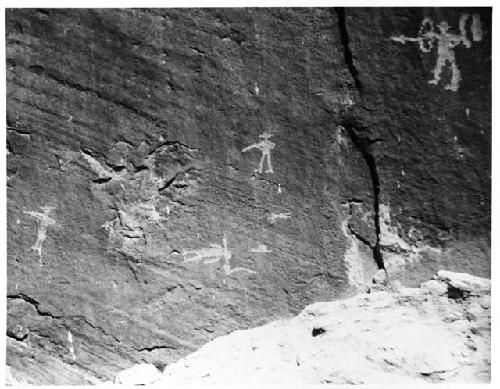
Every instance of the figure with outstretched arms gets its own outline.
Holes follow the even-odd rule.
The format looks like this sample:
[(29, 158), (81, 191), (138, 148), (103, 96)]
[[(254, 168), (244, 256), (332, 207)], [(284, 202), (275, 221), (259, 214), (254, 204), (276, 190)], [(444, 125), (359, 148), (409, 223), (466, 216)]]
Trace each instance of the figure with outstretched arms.
[(258, 149), (262, 151), (262, 155), (261, 159), (259, 163), (259, 168), (254, 171), (263, 174), (263, 169), (264, 161), (267, 160), (267, 165), (268, 167), (265, 173), (273, 173), (273, 169), (271, 161), (271, 150), (275, 148), (275, 144), (269, 140), (273, 135), (266, 131), (258, 137), (263, 139), (261, 142), (253, 144), (243, 149), (242, 148), (242, 152), (246, 152), (252, 149)]
[[(404, 44), (407, 42), (418, 42), (421, 51), (429, 53), (437, 41), (437, 58), (436, 65), (433, 70), (433, 79), (428, 81), (431, 84), (437, 85), (441, 79), (441, 75), (444, 67), (449, 64), (451, 71), (451, 80), (444, 88), (448, 90), (457, 91), (461, 80), (460, 71), (456, 62), (455, 47), (462, 44), (467, 48), (471, 48), (471, 41), (467, 38), (466, 27), (470, 14), (462, 14), (459, 21), (459, 34), (450, 32), (450, 26), (447, 21), (442, 21), (438, 24), (436, 30), (433, 20), (427, 17), (423, 19), (419, 32), (417, 37), (407, 37), (403, 35), (391, 37), (391, 40)], [(474, 41), (478, 41), (482, 40), (482, 32), (480, 24), (479, 15), (476, 14), (472, 16), (472, 36)]]

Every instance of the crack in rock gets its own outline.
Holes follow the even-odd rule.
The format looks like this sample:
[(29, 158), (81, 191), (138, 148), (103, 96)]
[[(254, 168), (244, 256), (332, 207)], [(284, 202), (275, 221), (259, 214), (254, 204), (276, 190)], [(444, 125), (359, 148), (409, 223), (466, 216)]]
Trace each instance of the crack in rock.
[(373, 257), (379, 269), (385, 269), (383, 257), (381, 250), (380, 237), (381, 237), (380, 216), (380, 180), (377, 169), (376, 161), (372, 149), (373, 142), (368, 138), (358, 134), (358, 129), (351, 118), (347, 120), (344, 120), (343, 127), (346, 128), (347, 132), (355, 147), (361, 154), (369, 169), (370, 176), (372, 183), (374, 215), (373, 218), (376, 236), (376, 241), (374, 246), (370, 245), (373, 253)]
[(121, 341), (113, 335), (109, 333), (101, 327), (93, 324), (83, 315), (57, 315), (40, 309), (40, 302), (33, 298), (22, 293), (17, 294), (8, 294), (7, 297), (9, 299), (20, 299), (26, 302), (34, 307), (38, 315), (52, 318), (57, 320), (66, 319), (79, 319), (83, 320), (86, 324), (102, 333), (107, 336), (113, 338), (116, 342), (121, 343)]
[[(383, 258), (380, 247), (380, 219), (379, 215), (380, 195), (380, 180), (377, 169), (376, 161), (372, 151), (372, 145), (382, 140), (378, 139), (373, 140), (363, 136), (359, 135), (357, 126), (352, 119), (343, 120), (342, 127), (346, 129), (348, 135), (356, 148), (361, 154), (369, 169), (374, 199), (374, 223), (376, 234), (376, 241), (374, 246), (354, 233), (353, 235), (366, 245), (367, 242), (372, 251), (374, 259), (379, 269), (385, 269)], [(345, 61), (349, 72), (353, 79), (356, 88), (360, 94), (363, 92), (363, 87), (359, 77), (359, 73), (354, 63), (352, 52), (349, 45), (350, 41), (346, 25), (346, 21), (345, 8), (341, 7), (329, 8), (332, 17), (338, 26), (341, 41), (343, 48)]]
[(29, 334), (30, 333), (25, 333), (21, 335), (17, 333), (15, 333), (9, 330), (7, 330), (6, 334), (8, 335), (6, 336), (17, 341), (24, 342), (24, 340), (28, 338)]
[(338, 28), (339, 26), (340, 39), (342, 43), (344, 51), (344, 57), (349, 71), (353, 79), (356, 89), (361, 93), (363, 89), (362, 84), (358, 76), (358, 71), (354, 63), (352, 52), (349, 45), (349, 35), (347, 30), (346, 23), (345, 8), (341, 7), (335, 7), (334, 9), (330, 9), (332, 16), (337, 18)]
[(176, 348), (177, 347), (166, 345), (155, 345), (153, 346), (138, 348), (135, 349), (139, 352), (151, 352), (157, 350), (166, 349), (175, 350)]

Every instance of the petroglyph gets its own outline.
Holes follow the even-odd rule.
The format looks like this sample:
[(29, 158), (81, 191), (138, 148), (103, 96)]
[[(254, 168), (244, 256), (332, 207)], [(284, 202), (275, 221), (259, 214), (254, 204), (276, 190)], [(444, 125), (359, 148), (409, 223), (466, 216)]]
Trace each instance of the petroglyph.
[(268, 246), (264, 244), (260, 244), (255, 248), (251, 248), (250, 251), (254, 253), (270, 253), (273, 251), (266, 247)]
[(263, 139), (261, 142), (253, 144), (243, 149), (242, 148), (242, 152), (246, 152), (252, 149), (258, 149), (262, 151), (262, 155), (261, 159), (259, 163), (259, 168), (254, 171), (262, 174), (264, 167), (263, 166), (266, 159), (268, 168), (264, 173), (273, 173), (273, 169), (271, 161), (271, 150), (275, 148), (275, 143), (268, 140), (274, 135), (266, 131), (258, 137)]
[(472, 33), (473, 41), (477, 42), (482, 40), (483, 38), (483, 33), (482, 26), (479, 14), (473, 14), (472, 17), (471, 31)]
[(191, 250), (183, 250), (181, 254), (185, 257), (183, 263), (198, 261), (202, 261), (204, 265), (222, 261), (222, 268), (226, 275), (229, 275), (238, 271), (244, 271), (255, 274), (255, 271), (242, 267), (231, 268), (230, 261), (232, 254), (228, 247), (226, 235), (224, 233), (223, 242), (223, 246), (216, 244), (212, 244), (210, 248), (206, 248)]
[(70, 352), (71, 357), (73, 361), (76, 361), (76, 357), (74, 351), (73, 338), (71, 333), (72, 332), (68, 330), (68, 341), (70, 344), (69, 352)]
[(227, 245), (227, 239), (224, 234), (223, 242), (223, 246), (216, 244), (212, 244), (210, 248), (206, 248), (191, 250), (183, 250), (182, 254), (184, 257), (184, 263), (188, 262), (192, 262), (202, 260), (204, 264), (213, 263), (218, 261), (223, 258), (228, 261), (229, 261), (232, 256), (232, 252), (228, 250)]
[(50, 212), (56, 208), (52, 206), (45, 206), (41, 208), (43, 211), (42, 213), (38, 212), (30, 211), (24, 211), (22, 212), (31, 216), (36, 219), (38, 227), (38, 233), (37, 240), (31, 248), (37, 252), (38, 252), (40, 265), (42, 262), (42, 247), (43, 243), (46, 239), (47, 235), (47, 228), (51, 225), (53, 225), (57, 222), (49, 216)]
[(272, 224), (278, 220), (279, 219), (289, 219), (291, 216), (290, 212), (285, 212), (287, 213), (270, 213), (272, 214), (268, 216), (268, 221)]
[[(403, 44), (407, 42), (418, 42), (421, 52), (430, 52), (437, 40), (437, 61), (433, 73), (434, 79), (427, 81), (431, 84), (437, 85), (441, 79), (441, 74), (444, 68), (448, 63), (451, 70), (451, 78), (450, 83), (445, 85), (446, 90), (457, 91), (461, 80), (461, 76), (460, 71), (456, 63), (455, 51), (455, 47), (462, 44), (467, 48), (471, 48), (471, 42), (467, 36), (466, 26), (471, 15), (467, 14), (462, 14), (459, 20), (459, 34), (450, 33), (450, 26), (447, 21), (441, 21), (437, 26), (436, 31), (433, 20), (427, 17), (423, 19), (417, 37), (407, 37), (403, 35), (391, 37), (392, 40)], [(483, 37), (483, 33), (479, 14), (473, 14), (470, 27), (473, 41), (481, 41)]]

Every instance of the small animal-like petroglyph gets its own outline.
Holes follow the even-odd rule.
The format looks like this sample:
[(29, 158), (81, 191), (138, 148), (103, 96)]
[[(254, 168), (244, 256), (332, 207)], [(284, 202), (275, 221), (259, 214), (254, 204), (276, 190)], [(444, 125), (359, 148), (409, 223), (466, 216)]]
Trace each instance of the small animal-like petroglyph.
[(37, 220), (38, 228), (38, 233), (37, 240), (31, 248), (37, 252), (38, 252), (40, 265), (42, 263), (42, 247), (43, 243), (46, 239), (47, 235), (47, 228), (51, 225), (53, 225), (57, 222), (49, 216), (50, 212), (55, 209), (55, 207), (49, 206), (42, 207), (43, 213), (31, 211), (24, 211), (22, 212), (31, 216)]
[(261, 142), (253, 144), (243, 149), (242, 148), (242, 152), (246, 152), (252, 149), (258, 149), (262, 151), (262, 155), (261, 159), (259, 163), (259, 168), (254, 171), (263, 174), (263, 167), (265, 159), (268, 167), (265, 173), (273, 173), (273, 169), (271, 161), (271, 150), (275, 148), (275, 143), (268, 140), (274, 135), (266, 131), (258, 137), (263, 139)]
[(251, 248), (250, 251), (254, 253), (269, 253), (273, 251), (266, 247), (268, 246), (264, 244), (260, 244), (255, 248)]
[(268, 221), (272, 224), (278, 220), (279, 219), (287, 219), (291, 217), (290, 211), (285, 213), (271, 213), (268, 217)]
[(217, 262), (222, 260), (223, 265), (222, 267), (224, 272), (228, 275), (238, 271), (245, 271), (251, 273), (257, 273), (254, 271), (243, 267), (239, 267), (231, 269), (230, 261), (232, 254), (228, 247), (226, 235), (224, 233), (223, 242), (223, 246), (218, 244), (214, 244), (209, 248), (205, 248), (194, 250), (183, 250), (182, 254), (184, 257), (184, 263), (202, 260), (204, 264), (208, 264)]
[[(460, 71), (456, 63), (455, 51), (455, 47), (462, 43), (467, 48), (471, 48), (471, 43), (467, 36), (466, 27), (467, 22), (470, 17), (470, 14), (462, 14), (459, 20), (459, 27), (460, 33), (456, 34), (449, 32), (450, 26), (447, 21), (441, 21), (437, 26), (437, 32), (433, 20), (427, 17), (423, 19), (417, 37), (407, 37), (403, 35), (391, 37), (392, 40), (404, 44), (407, 42), (418, 42), (421, 52), (430, 52), (437, 40), (437, 61), (433, 73), (434, 78), (428, 82), (436, 86), (441, 79), (441, 72), (448, 62), (451, 69), (451, 79), (449, 84), (445, 85), (445, 89), (454, 91), (458, 90), (461, 79)], [(471, 30), (473, 41), (481, 41), (483, 37), (483, 33), (479, 14), (472, 15)]]

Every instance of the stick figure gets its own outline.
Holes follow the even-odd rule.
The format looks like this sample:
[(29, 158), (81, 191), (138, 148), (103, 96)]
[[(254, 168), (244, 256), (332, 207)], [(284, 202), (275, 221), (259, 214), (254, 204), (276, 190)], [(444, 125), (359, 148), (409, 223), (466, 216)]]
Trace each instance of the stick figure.
[(184, 263), (196, 261), (203, 260), (203, 264), (208, 264), (217, 262), (221, 260), (223, 264), (222, 268), (224, 272), (228, 275), (238, 271), (246, 271), (250, 273), (256, 273), (255, 271), (240, 267), (235, 268), (231, 269), (230, 262), (232, 255), (231, 251), (228, 248), (228, 244), (226, 234), (224, 234), (223, 239), (223, 246), (216, 244), (212, 244), (210, 248), (206, 248), (195, 250), (183, 250)]
[(202, 260), (204, 264), (213, 263), (218, 261), (222, 258), (229, 260), (233, 254), (228, 250), (227, 243), (227, 239), (224, 233), (223, 242), (224, 247), (218, 244), (212, 244), (210, 248), (204, 248), (196, 250), (183, 250), (184, 262), (192, 262)]
[[(450, 27), (447, 21), (441, 21), (437, 26), (437, 32), (433, 21), (429, 18), (424, 18), (419, 29), (418, 37), (407, 37), (403, 35), (396, 37), (391, 37), (392, 40), (404, 44), (407, 42), (419, 42), (420, 50), (424, 52), (430, 52), (434, 45), (437, 40), (437, 59), (435, 68), (433, 70), (433, 79), (428, 81), (431, 84), (437, 85), (441, 79), (441, 73), (448, 62), (451, 72), (451, 79), (449, 84), (445, 85), (446, 90), (457, 91), (461, 80), (461, 76), (460, 71), (456, 63), (455, 47), (462, 43), (467, 48), (471, 48), (471, 43), (466, 34), (466, 22), (470, 15), (466, 14), (462, 14), (459, 21), (459, 26), (460, 34), (449, 33)], [(482, 32), (479, 19), (479, 15), (474, 14), (471, 28), (474, 42), (482, 40)]]
[(254, 171), (263, 174), (263, 168), (264, 160), (267, 160), (267, 164), (268, 168), (264, 173), (273, 173), (273, 169), (271, 161), (271, 150), (275, 147), (275, 143), (268, 140), (274, 135), (266, 131), (258, 137), (263, 139), (261, 142), (253, 144), (243, 149), (242, 148), (242, 153), (248, 151), (254, 148), (258, 149), (262, 151), (262, 155), (261, 159), (259, 163), (259, 168)]
[(39, 253), (39, 261), (42, 265), (42, 245), (45, 240), (47, 236), (47, 228), (51, 225), (53, 225), (57, 222), (48, 215), (56, 207), (49, 206), (45, 206), (41, 208), (44, 212), (43, 213), (31, 211), (23, 211), (24, 213), (29, 215), (33, 217), (37, 220), (38, 229), (38, 233), (37, 240), (31, 248)]

